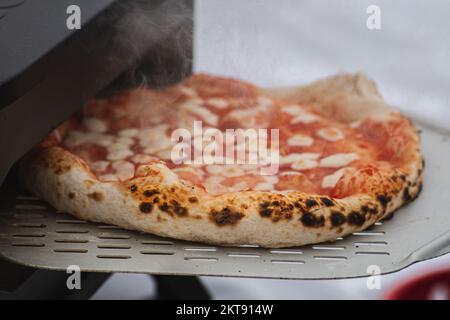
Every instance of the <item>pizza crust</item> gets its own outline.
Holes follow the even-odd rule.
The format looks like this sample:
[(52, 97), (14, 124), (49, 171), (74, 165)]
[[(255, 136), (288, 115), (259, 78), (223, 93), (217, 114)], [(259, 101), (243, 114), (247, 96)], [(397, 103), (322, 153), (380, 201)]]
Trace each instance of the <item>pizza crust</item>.
[[(253, 244), (271, 248), (297, 246), (332, 240), (367, 228), (376, 222), (388, 216), (400, 207), (415, 198), (421, 190), (423, 175), (423, 163), (418, 135), (412, 124), (402, 129), (411, 137), (411, 143), (407, 145), (400, 162), (402, 170), (394, 171), (390, 176), (374, 175), (366, 192), (339, 199), (326, 196), (306, 194), (298, 191), (280, 192), (251, 191), (223, 194), (214, 196), (199, 188), (186, 185), (166, 166), (158, 163), (141, 167), (139, 176), (124, 182), (100, 182), (82, 159), (58, 146), (40, 147), (22, 160), (18, 168), (19, 179), (25, 187), (58, 209), (72, 214), (80, 219), (117, 225), (127, 229), (141, 231), (178, 239), (230, 246)], [(393, 111), (383, 100), (372, 82), (360, 74), (352, 75), (340, 75), (322, 80), (305, 87), (264, 90), (285, 100), (310, 105), (318, 111), (347, 124), (363, 120), (369, 117), (382, 121), (388, 118), (402, 117), (399, 113)]]

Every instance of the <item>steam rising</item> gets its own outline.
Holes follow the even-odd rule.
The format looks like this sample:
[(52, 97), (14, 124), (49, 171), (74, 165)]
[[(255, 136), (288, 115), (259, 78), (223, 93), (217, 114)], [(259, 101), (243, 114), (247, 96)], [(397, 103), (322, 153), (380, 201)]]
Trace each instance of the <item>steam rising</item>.
[(107, 23), (115, 28), (114, 37), (105, 41), (113, 41), (125, 55), (129, 61), (121, 61), (114, 56), (106, 57), (114, 62), (130, 64), (130, 68), (108, 87), (103, 94), (109, 95), (126, 88), (140, 86), (163, 87), (179, 81), (191, 72), (192, 60), (193, 5), (192, 0), (123, 0), (117, 2), (112, 9), (108, 12), (100, 23)]

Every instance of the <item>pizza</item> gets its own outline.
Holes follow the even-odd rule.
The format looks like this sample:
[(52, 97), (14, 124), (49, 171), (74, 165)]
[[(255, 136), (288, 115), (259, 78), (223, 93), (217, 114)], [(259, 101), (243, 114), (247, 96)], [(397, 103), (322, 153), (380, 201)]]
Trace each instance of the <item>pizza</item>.
[[(122, 92), (112, 97), (94, 99), (58, 127), (20, 162), (17, 175), (24, 186), (59, 210), (69, 213), (80, 219), (111, 224), (160, 236), (219, 245), (233, 246), (250, 244), (265, 247), (288, 247), (330, 241), (367, 228), (416, 198), (422, 187), (424, 163), (418, 132), (410, 121), (386, 103), (371, 80), (359, 74), (341, 74), (314, 82), (310, 85), (267, 89), (239, 80), (196, 73), (175, 86), (156, 90), (143, 87)], [(265, 133), (255, 139), (233, 140), (234, 150), (219, 157), (220, 146), (228, 147), (227, 142), (216, 138), (232, 129)], [(251, 145), (261, 147), (264, 143), (272, 152), (257, 153), (253, 161), (232, 161), (235, 153)], [(180, 146), (180, 136), (174, 140), (174, 132), (181, 130), (192, 139), (181, 144), (187, 149), (174, 156), (175, 145)], [(195, 132), (195, 125), (200, 123), (204, 132), (214, 132), (210, 137)], [(263, 172), (271, 160), (276, 159), (272, 172)], [(204, 157), (191, 159), (194, 152)], [(249, 150), (246, 160), (255, 149)]]

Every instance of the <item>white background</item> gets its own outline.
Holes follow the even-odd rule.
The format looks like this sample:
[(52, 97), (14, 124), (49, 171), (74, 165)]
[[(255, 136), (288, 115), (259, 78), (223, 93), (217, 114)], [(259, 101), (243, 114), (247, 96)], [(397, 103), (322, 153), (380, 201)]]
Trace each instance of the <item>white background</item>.
[[(307, 83), (315, 79), (341, 72), (362, 71), (375, 80), (387, 101), (407, 113), (416, 115), (450, 129), (450, 1), (408, 0), (379, 0), (375, 1), (353, 0), (334, 1), (314, 0), (200, 0), (196, 2), (195, 56), (194, 65), (195, 71), (235, 77), (265, 86)], [(365, 279), (322, 281), (298, 281), (243, 279), (202, 277), (214, 298), (235, 299), (334, 299), (358, 299), (379, 298), (394, 285), (407, 278), (440, 268), (450, 268), (450, 254), (443, 257), (420, 263), (392, 275), (383, 276), (381, 280), (382, 290), (367, 290)], [(113, 276), (94, 298), (147, 298), (153, 294), (154, 285), (149, 277), (144, 275), (124, 275), (118, 274)], [(368, 30), (366, 26), (367, 8), (371, 3), (381, 7), (381, 30)]]

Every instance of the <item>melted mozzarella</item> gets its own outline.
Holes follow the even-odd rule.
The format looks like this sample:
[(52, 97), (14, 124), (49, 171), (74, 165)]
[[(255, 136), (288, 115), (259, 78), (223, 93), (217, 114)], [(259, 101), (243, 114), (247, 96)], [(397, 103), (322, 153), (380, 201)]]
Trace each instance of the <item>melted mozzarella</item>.
[(341, 130), (340, 130), (336, 128), (323, 128), (319, 130), (316, 133), (317, 136), (327, 141), (334, 142), (341, 140), (344, 138), (344, 135)]
[(273, 106), (273, 100), (268, 97), (262, 96), (258, 96), (257, 100), (258, 106), (259, 107), (264, 108), (268, 108), (272, 106)]
[(229, 186), (227, 191), (231, 192), (235, 192), (247, 190), (249, 189), (248, 183), (245, 181), (241, 181), (230, 187)]
[(107, 174), (99, 176), (99, 180), (107, 182), (117, 181), (119, 180), (117, 176), (113, 174)]
[(112, 167), (115, 172), (115, 174), (121, 181), (129, 179), (133, 177), (135, 172), (135, 168), (133, 164), (131, 162), (125, 161), (116, 161), (112, 163)]
[(274, 186), (274, 184), (266, 182), (261, 182), (263, 183), (258, 183), (253, 189), (253, 190), (258, 191), (270, 191), (275, 189)]
[(236, 165), (225, 165), (221, 166), (215, 165), (211, 165), (206, 167), (206, 170), (211, 174), (215, 174), (220, 175), (226, 177), (236, 177), (244, 175), (245, 173), (243, 169)]
[(167, 125), (159, 125), (159, 126), (142, 130), (139, 132), (138, 137), (140, 145), (144, 148), (144, 153), (149, 154), (154, 154), (160, 151), (171, 147), (172, 143), (171, 139), (166, 134)]
[(320, 118), (317, 116), (313, 114), (308, 113), (304, 113), (294, 117), (291, 121), (290, 123), (292, 124), (296, 124), (300, 123), (309, 124), (318, 121)]
[(139, 132), (139, 130), (134, 128), (127, 128), (129, 129), (124, 129), (119, 131), (118, 134), (119, 137), (124, 137), (131, 138), (137, 136)]
[(89, 131), (101, 133), (105, 132), (108, 128), (106, 122), (100, 119), (92, 117), (88, 117), (83, 120), (83, 123)]
[(120, 149), (118, 150), (110, 151), (107, 156), (107, 160), (111, 161), (122, 160), (128, 157), (133, 155), (133, 151), (132, 153), (129, 149)]
[(217, 115), (201, 105), (204, 102), (200, 99), (191, 99), (187, 101), (181, 106), (181, 107), (198, 116), (203, 120), (209, 124), (214, 126), (218, 126), (219, 119), (218, 115)]
[(307, 124), (315, 122), (321, 119), (317, 116), (304, 110), (303, 108), (298, 105), (288, 105), (283, 107), (282, 106), (282, 111), (294, 117), (290, 122), (292, 124), (302, 123)]
[(197, 93), (194, 89), (184, 86), (180, 86), (179, 89), (182, 93), (188, 96), (193, 97), (197, 95)]
[(90, 168), (94, 171), (98, 172), (102, 172), (106, 170), (108, 167), (110, 163), (109, 161), (97, 161), (90, 164)]
[(282, 111), (289, 114), (293, 116), (296, 116), (304, 113), (304, 110), (298, 105), (287, 105), (282, 107)]
[(219, 109), (223, 109), (227, 107), (228, 107), (228, 103), (225, 99), (219, 98), (211, 98), (206, 101), (208, 105), (209, 105), (215, 108)]
[(143, 154), (138, 154), (134, 156), (130, 159), (135, 163), (140, 164), (148, 163), (150, 162), (159, 160), (158, 158)]
[(107, 146), (114, 141), (114, 137), (111, 135), (104, 134), (92, 132), (85, 132), (73, 130), (68, 133), (68, 137), (64, 140), (64, 144), (69, 147), (75, 147), (84, 144), (92, 144), (102, 146)]
[(292, 136), (288, 139), (287, 144), (290, 146), (298, 146), (303, 147), (310, 146), (312, 145), (314, 141), (313, 138), (310, 137), (305, 135), (297, 134)]
[(335, 154), (331, 156), (324, 158), (320, 160), (320, 166), (323, 167), (329, 167), (333, 168), (336, 167), (341, 167), (345, 166), (358, 159), (360, 159), (358, 155), (354, 153), (338, 153), (340, 154)]
[(207, 178), (206, 178), (203, 184), (207, 192), (213, 194), (218, 194), (227, 192), (227, 188), (221, 184), (225, 179), (224, 177), (218, 176), (211, 176)]
[(291, 166), (291, 168), (294, 170), (305, 170), (312, 169), (318, 167), (318, 162), (317, 160), (309, 159), (305, 159), (294, 162)]
[(285, 172), (281, 172), (280, 175), (303, 175), (303, 174), (297, 171), (283, 171)]
[(354, 168), (348, 167), (346, 167), (338, 170), (332, 174), (324, 177), (321, 184), (322, 188), (334, 188), (341, 178), (347, 173), (354, 171)]
[(297, 162), (303, 160), (316, 160), (320, 157), (321, 153), (293, 153), (286, 156), (280, 156), (280, 163), (281, 165), (291, 163)]

